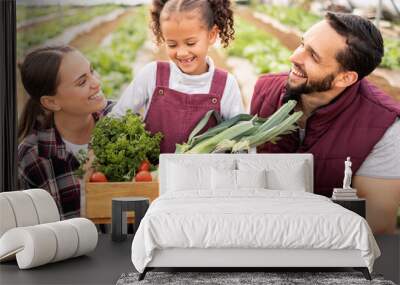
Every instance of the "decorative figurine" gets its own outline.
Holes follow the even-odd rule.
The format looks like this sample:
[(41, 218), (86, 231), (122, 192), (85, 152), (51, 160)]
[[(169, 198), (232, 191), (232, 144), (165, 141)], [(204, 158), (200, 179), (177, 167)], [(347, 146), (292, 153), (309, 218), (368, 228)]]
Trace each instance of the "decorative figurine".
[(351, 169), (352, 163), (349, 156), (344, 163), (345, 165), (344, 177), (343, 182), (343, 188), (334, 188), (334, 190), (332, 194), (332, 199), (335, 200), (351, 200), (358, 199), (357, 194), (357, 190), (353, 188), (351, 188), (352, 176), (352, 171)]
[(343, 189), (352, 189), (350, 185), (351, 185), (352, 177), (352, 169), (351, 171), (352, 162), (350, 161), (350, 157), (347, 157), (346, 161), (344, 162), (345, 164), (344, 178), (343, 183)]

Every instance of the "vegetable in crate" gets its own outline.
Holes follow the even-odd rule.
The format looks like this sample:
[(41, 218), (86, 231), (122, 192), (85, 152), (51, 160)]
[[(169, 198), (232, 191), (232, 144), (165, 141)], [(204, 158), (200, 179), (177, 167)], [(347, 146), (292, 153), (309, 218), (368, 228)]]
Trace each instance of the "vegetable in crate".
[(95, 155), (95, 159), (93, 165), (95, 169), (104, 173), (107, 177), (109, 181), (131, 181), (143, 161), (147, 160), (153, 164), (157, 164), (160, 151), (159, 145), (162, 138), (162, 133), (157, 133), (153, 135), (144, 129), (144, 124), (138, 116), (129, 111), (122, 118), (106, 117), (102, 118), (96, 125), (93, 134), (91, 145)]
[(138, 182), (151, 182), (152, 180), (152, 176), (150, 172), (146, 170), (142, 170), (138, 172), (135, 177), (135, 181)]
[[(295, 124), (302, 115), (301, 111), (291, 113), (297, 103), (295, 100), (291, 100), (286, 103), (267, 119), (245, 114), (238, 115), (231, 119), (225, 121), (200, 135), (197, 135), (197, 126), (191, 134), (187, 143), (181, 145), (177, 145), (176, 149), (176, 153), (186, 153), (190, 154), (205, 153), (231, 152), (233, 153), (247, 151), (251, 148), (256, 147), (267, 142), (274, 143), (281, 138), (279, 136), (288, 134), (297, 128)], [(197, 125), (204, 125), (209, 118), (212, 111), (209, 111)]]
[(143, 161), (142, 161), (138, 169), (138, 172), (143, 171), (149, 171), (151, 167), (151, 165), (149, 161), (147, 160)]
[(107, 178), (104, 174), (104, 173), (97, 171), (95, 172), (90, 176), (90, 180), (88, 181), (93, 182), (108, 182)]

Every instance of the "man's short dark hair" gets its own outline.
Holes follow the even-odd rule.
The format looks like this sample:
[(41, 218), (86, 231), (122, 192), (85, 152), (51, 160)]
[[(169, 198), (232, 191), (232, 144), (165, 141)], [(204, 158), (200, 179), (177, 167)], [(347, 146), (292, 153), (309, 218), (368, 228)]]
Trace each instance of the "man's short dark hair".
[(329, 24), (337, 33), (346, 38), (347, 48), (337, 53), (336, 58), (339, 63), (344, 70), (357, 72), (359, 80), (371, 73), (381, 62), (384, 52), (383, 40), (380, 31), (376, 28), (372, 22), (359, 16), (349, 14), (328, 12), (325, 17)]

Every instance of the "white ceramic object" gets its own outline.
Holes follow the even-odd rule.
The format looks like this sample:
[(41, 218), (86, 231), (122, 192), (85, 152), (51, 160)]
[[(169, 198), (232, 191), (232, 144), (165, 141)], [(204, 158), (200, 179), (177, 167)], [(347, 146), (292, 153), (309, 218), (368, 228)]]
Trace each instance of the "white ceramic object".
[(46, 191), (42, 189), (32, 189), (28, 190), (21, 191), (30, 196), (35, 206), (36, 211), (39, 220), (39, 224), (49, 223), (59, 221), (60, 217), (57, 206), (54, 200), (50, 194)]
[(11, 229), (17, 227), (16, 222), (13, 210), (9, 201), (4, 197), (0, 194), (0, 237), (6, 232)]
[(16, 222), (17, 227), (31, 226), (39, 223), (38, 216), (33, 202), (29, 195), (21, 191), (16, 191), (12, 192), (4, 192), (0, 194), (6, 198), (9, 202), (14, 214)]
[(59, 221), (60, 217), (55, 201), (47, 191), (40, 189), (31, 189), (29, 190), (0, 193), (0, 262), (9, 260), (16, 259), (20, 269), (26, 269), (83, 255), (95, 249), (98, 241), (98, 233), (96, 227), (90, 220), (83, 218), (76, 218), (68, 220)]

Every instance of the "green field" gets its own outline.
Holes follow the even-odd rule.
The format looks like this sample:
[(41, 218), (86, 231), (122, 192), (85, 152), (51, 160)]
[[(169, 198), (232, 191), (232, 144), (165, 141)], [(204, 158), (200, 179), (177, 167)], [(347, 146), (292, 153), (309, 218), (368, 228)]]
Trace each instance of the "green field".
[[(298, 29), (303, 32), (305, 31), (314, 24), (323, 18), (310, 12), (306, 11), (300, 7), (292, 7), (273, 5), (257, 5), (255, 9), (257, 11), (265, 14), (277, 20), (283, 24), (290, 27), (294, 27)], [(400, 70), (400, 39), (396, 39), (384, 37), (385, 53), (384, 57), (380, 66), (385, 68), (392, 69)]]
[(65, 31), (65, 29), (88, 21), (100, 15), (106, 14), (119, 7), (120, 6), (114, 5), (98, 5), (100, 6), (88, 7), (81, 7), (75, 14), (58, 19), (47, 22), (33, 27), (17, 33), (17, 58), (21, 58), (26, 51), (35, 46), (37, 46), (43, 43), (47, 40), (55, 37)]
[(249, 60), (256, 68), (256, 69), (259, 74), (263, 73), (283, 71), (290, 69), (289, 55), (290, 57), (290, 51), (286, 48), (275, 38), (255, 27), (239, 17), (235, 17), (235, 39), (231, 46), (228, 49), (228, 55), (245, 58)]
[(312, 13), (306, 11), (300, 7), (292, 7), (277, 5), (257, 5), (256, 10), (269, 16), (288, 26), (295, 27), (304, 32), (315, 23), (319, 21), (321, 17)]
[(146, 7), (141, 7), (136, 9), (134, 16), (130, 17), (122, 23), (120, 27), (112, 34), (112, 40), (109, 45), (89, 51), (85, 52), (85, 54), (89, 59), (93, 65), (94, 69), (100, 74), (102, 82), (103, 91), (107, 98), (115, 98), (119, 97), (122, 86), (128, 83), (132, 80), (132, 66), (136, 58), (137, 51), (143, 44), (147, 37), (147, 29), (143, 28), (143, 25), (147, 20), (146, 16), (148, 12)]
[(17, 23), (18, 23), (35, 18), (44, 16), (49, 14), (53, 14), (67, 11), (67, 10), (71, 9), (71, 6), (61, 6), (57, 5), (49, 6), (33, 6), (21, 5), (17, 5), (16, 7), (16, 11)]

